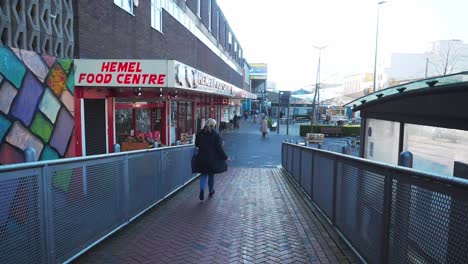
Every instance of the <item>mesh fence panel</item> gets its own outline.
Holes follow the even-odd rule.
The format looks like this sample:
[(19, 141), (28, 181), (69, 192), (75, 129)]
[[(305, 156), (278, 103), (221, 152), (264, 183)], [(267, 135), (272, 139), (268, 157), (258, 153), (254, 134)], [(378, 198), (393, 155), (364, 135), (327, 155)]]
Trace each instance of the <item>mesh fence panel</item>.
[[(448, 180), (440, 180), (436, 177), (398, 169), (389, 165), (383, 165), (325, 153), (311, 149), (302, 148), (300, 169), (301, 173), (301, 186), (308, 194), (312, 190), (312, 199), (332, 221), (333, 219), (333, 166), (336, 158), (336, 170), (335, 225), (368, 263), (379, 263), (383, 262), (394, 263), (468, 263), (468, 189), (465, 179), (458, 182), (442, 183)], [(284, 144), (283, 163), (286, 162), (288, 172), (293, 175), (292, 160), (292, 149), (302, 147)]]
[(83, 162), (67, 165), (59, 165), (50, 167), (49, 174), (49, 189), (51, 193), (55, 244), (56, 259), (61, 263), (71, 257), (120, 225), (125, 222), (124, 205), (124, 166), (123, 157), (119, 158), (104, 159), (88, 162)]
[(337, 163), (336, 224), (340, 230), (344, 233), (367, 261), (371, 263), (378, 263), (381, 261), (382, 241), (384, 193), (385, 174), (368, 171), (362, 164), (356, 163), (349, 163), (341, 161)]
[[(179, 158), (179, 156), (184, 156), (181, 153), (180, 149), (166, 149), (168, 150), (163, 150), (162, 155), (162, 166), (163, 170), (162, 181), (162, 188), (163, 196), (167, 195), (176, 189), (180, 186), (186, 181), (183, 180), (187, 177), (183, 175), (186, 171), (184, 167), (189, 166), (184, 164)], [(188, 160), (187, 163), (190, 164)]]
[(293, 152), (292, 167), (292, 174), (298, 183), (300, 183), (300, 172), (301, 156), (301, 149), (299, 148), (293, 148)]
[(301, 156), (301, 186), (306, 192), (311, 198), (312, 196), (312, 153), (311, 151), (303, 150)]
[(40, 191), (40, 170), (26, 170), (28, 171), (0, 173), (0, 263), (31, 263), (46, 262), (46, 256), (45, 249), (46, 237), (43, 231), (43, 221), (41, 224), (42, 195), (42, 190)]
[(158, 178), (161, 177), (159, 169), (158, 152), (151, 153), (144, 153), (128, 156), (129, 182), (129, 210), (130, 216), (133, 216), (144, 210), (157, 201), (157, 190)]
[(390, 263), (466, 263), (468, 259), (468, 224), (466, 216), (468, 215), (468, 197), (455, 187), (441, 184), (426, 185), (422, 180), (415, 180), (411, 183), (403, 179), (399, 180), (394, 179), (393, 183), (390, 242)]
[(321, 153), (315, 153), (314, 161), (313, 166), (313, 199), (327, 216), (331, 218), (332, 217), (333, 203), (333, 175), (334, 171), (333, 160)]
[(191, 159), (193, 155), (195, 149), (193, 148), (182, 148), (181, 151), (182, 155), (178, 158), (182, 161), (180, 161), (180, 166), (182, 166), (183, 172), (183, 179), (184, 179), (183, 183), (187, 182), (188, 181), (194, 177), (194, 174), (192, 174), (191, 163)]

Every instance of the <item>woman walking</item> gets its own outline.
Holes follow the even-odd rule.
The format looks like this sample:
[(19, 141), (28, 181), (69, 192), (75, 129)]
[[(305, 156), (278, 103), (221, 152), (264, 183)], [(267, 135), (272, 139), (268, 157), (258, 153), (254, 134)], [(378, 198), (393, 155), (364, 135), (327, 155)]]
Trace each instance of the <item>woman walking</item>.
[(261, 126), (262, 138), (265, 138), (268, 131), (268, 123), (265, 117), (266, 116), (262, 116)]
[(214, 174), (221, 173), (227, 171), (227, 165), (226, 161), (230, 160), (224, 151), (222, 144), (222, 139), (214, 129), (216, 126), (216, 121), (210, 117), (206, 122), (204, 128), (196, 134), (195, 145), (198, 149), (198, 153), (196, 159), (196, 167), (195, 171), (201, 173), (200, 180), (200, 188), (199, 199), (204, 201), (204, 193), (207, 180), (208, 182), (209, 197), (211, 198), (215, 193), (214, 184)]

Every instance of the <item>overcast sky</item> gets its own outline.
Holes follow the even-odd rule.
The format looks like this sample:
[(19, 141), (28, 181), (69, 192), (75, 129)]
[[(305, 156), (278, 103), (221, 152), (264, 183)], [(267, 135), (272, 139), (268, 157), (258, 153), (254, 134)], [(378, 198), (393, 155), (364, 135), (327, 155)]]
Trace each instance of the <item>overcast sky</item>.
[[(268, 79), (276, 82), (279, 89), (292, 90), (314, 83), (317, 69), (318, 53), (312, 46), (328, 46), (322, 53), (321, 81), (329, 83), (346, 75), (373, 71), (377, 10), (377, 0), (290, 0), (286, 1), (272, 0), (217, 0), (244, 51), (244, 55), (249, 63), (263, 62), (268, 64)], [(379, 61), (384, 64), (388, 62), (390, 52), (423, 52), (429, 48), (431, 41), (443, 39), (460, 39), (468, 43), (468, 19), (465, 18), (468, 11), (468, 0), (389, 0), (380, 6), (379, 49)]]

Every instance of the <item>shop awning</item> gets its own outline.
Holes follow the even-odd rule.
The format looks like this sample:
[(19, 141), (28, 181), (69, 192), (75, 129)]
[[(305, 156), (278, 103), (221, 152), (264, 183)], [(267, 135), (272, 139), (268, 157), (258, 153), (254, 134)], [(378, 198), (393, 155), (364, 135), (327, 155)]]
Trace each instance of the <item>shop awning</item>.
[(96, 87), (123, 88), (130, 88), (134, 87), (143, 88), (157, 88), (180, 89), (198, 93), (212, 94), (224, 96), (228, 98), (245, 99), (249, 98), (256, 99), (256, 95), (242, 89), (222, 80), (189, 66), (175, 60), (124, 60), (74, 59), (75, 82), (75, 86)]

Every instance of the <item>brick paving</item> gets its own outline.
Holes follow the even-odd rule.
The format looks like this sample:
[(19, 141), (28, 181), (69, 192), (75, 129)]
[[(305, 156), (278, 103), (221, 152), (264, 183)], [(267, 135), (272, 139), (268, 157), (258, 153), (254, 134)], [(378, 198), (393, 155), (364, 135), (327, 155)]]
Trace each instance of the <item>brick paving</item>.
[(223, 174), (215, 176), (216, 188), (215, 196), (202, 202), (198, 201), (198, 179), (171, 198), (156, 207), (76, 260), (75, 263), (254, 263), (348, 263), (354, 259), (350, 252), (334, 242), (337, 238), (330, 235), (285, 178), (280, 169), (274, 168), (252, 168), (236, 167)]

